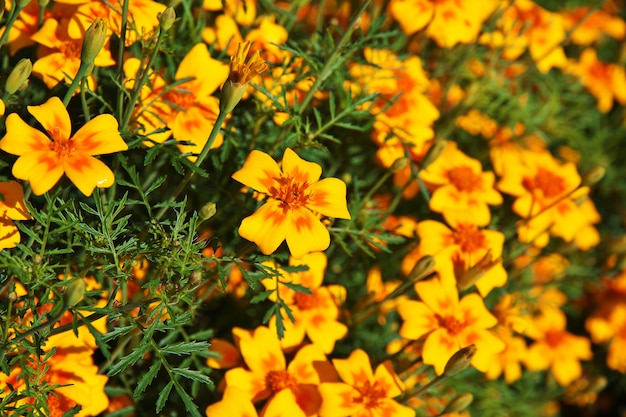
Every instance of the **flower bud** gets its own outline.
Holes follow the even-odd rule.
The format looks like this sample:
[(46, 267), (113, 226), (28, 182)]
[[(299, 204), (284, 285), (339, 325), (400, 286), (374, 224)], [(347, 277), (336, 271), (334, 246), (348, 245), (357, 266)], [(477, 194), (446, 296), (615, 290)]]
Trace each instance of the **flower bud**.
[(582, 184), (590, 187), (594, 185), (600, 181), (604, 176), (607, 170), (602, 166), (595, 166), (587, 172), (584, 176), (582, 180)]
[(428, 151), (421, 164), (420, 169), (425, 169), (437, 159), (443, 152), (447, 148), (448, 141), (444, 139), (435, 140), (433, 144)]
[(457, 282), (457, 286), (461, 292), (462, 291), (469, 289), (493, 267), (497, 264), (501, 262), (501, 258), (494, 259), (490, 248), (485, 255), (478, 262), (478, 263), (466, 270), (459, 278)]
[(17, 3), (18, 9), (20, 9), (20, 10), (24, 8), (29, 4), (31, 0), (18, 0)]
[(199, 213), (201, 220), (207, 220), (214, 216), (216, 213), (216, 205), (214, 202), (210, 202), (206, 204), (201, 208)]
[(427, 277), (431, 273), (434, 268), (435, 264), (435, 260), (433, 256), (429, 255), (425, 255), (425, 256), (418, 260), (418, 261), (409, 274), (408, 281), (413, 282), (417, 282)]
[(88, 64), (92, 64), (104, 45), (107, 39), (107, 22), (101, 18), (97, 18), (88, 28), (84, 36), (81, 53), (81, 63)]
[(27, 81), (32, 71), (32, 64), (30, 60), (31, 59), (23, 58), (16, 65), (10, 73), (7, 79), (5, 86), (5, 94), (9, 96), (13, 94), (21, 88)]
[(83, 298), (86, 288), (85, 283), (83, 279), (76, 279), (68, 285), (63, 295), (63, 302), (64, 306), (68, 307), (72, 307), (78, 303)]
[(401, 171), (402, 170), (407, 167), (409, 163), (409, 159), (405, 157), (401, 157), (401, 158), (396, 159), (392, 165), (390, 166), (389, 171), (394, 174)]
[(477, 350), (475, 343), (461, 349), (454, 354), (452, 356), (448, 361), (445, 366), (443, 374), (449, 377), (453, 376), (457, 374), (465, 369), (470, 365), (471, 361)]
[(226, 113), (230, 113), (236, 106), (242, 98), (244, 93), (246, 89), (246, 85), (244, 84), (234, 82), (229, 79), (224, 83), (220, 95), (220, 102), (219, 104), (220, 112)]
[(171, 7), (167, 7), (163, 12), (158, 15), (159, 23), (162, 30), (165, 31), (169, 30), (172, 26), (176, 18), (175, 10)]
[(464, 393), (459, 395), (449, 402), (440, 415), (443, 415), (451, 413), (456, 413), (460, 412), (464, 410), (472, 403), (474, 398), (471, 393)]

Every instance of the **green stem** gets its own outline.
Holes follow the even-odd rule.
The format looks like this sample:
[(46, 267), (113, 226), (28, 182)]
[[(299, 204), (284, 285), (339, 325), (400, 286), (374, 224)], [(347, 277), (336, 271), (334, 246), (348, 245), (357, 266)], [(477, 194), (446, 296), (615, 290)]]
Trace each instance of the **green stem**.
[(22, 1), (15, 1), (11, 12), (5, 25), (4, 30), (0, 39), (0, 48), (2, 47), (8, 38), (10, 32), (16, 20), (24, 6)]
[(85, 118), (85, 121), (88, 122), (91, 118), (85, 95), (85, 86), (86, 80), (84, 77), (81, 81), (80, 91), (81, 107), (82, 105), (83, 114)]
[[(213, 127), (208, 139), (203, 148), (194, 165), (199, 168), (206, 158), (220, 130), (221, 126), (225, 120), (228, 113), (220, 112)], [(195, 177), (197, 171), (190, 170), (176, 189), (168, 201), (169, 203), (173, 203), (180, 194), (187, 186), (191, 180)], [(158, 222), (168, 210), (168, 206), (163, 206), (154, 219)]]
[[(120, 85), (123, 85), (124, 76), (124, 72), (123, 68), (124, 64), (125, 44), (126, 40), (126, 29), (128, 22), (128, 16), (130, 0), (124, 0), (122, 4), (121, 27), (119, 44), (118, 48), (117, 67), (116, 72), (118, 76), (117, 79)], [(124, 104), (124, 96), (125, 88), (119, 88), (117, 93), (118, 115), (118, 120), (122, 120)]]
[(93, 64), (81, 62), (79, 69), (76, 75), (73, 79), (63, 99), (63, 103), (66, 108), (70, 100), (79, 84), (83, 79), (87, 77), (88, 72), (90, 68)]
[(150, 74), (150, 71), (153, 66), (160, 48), (160, 45), (164, 37), (164, 32), (160, 30), (159, 31), (156, 42), (146, 66), (143, 70), (141, 77), (138, 82), (136, 81), (127, 107), (125, 111), (124, 116), (120, 123), (120, 131), (125, 130), (130, 120), (133, 110), (141, 92), (142, 88), (146, 83)]

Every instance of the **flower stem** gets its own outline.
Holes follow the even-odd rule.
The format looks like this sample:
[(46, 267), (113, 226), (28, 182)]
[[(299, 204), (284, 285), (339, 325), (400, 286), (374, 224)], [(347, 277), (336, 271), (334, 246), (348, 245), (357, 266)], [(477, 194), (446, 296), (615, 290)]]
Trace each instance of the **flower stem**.
[[(196, 167), (200, 167), (206, 158), (213, 144), (228, 113), (220, 111), (208, 139), (194, 164)], [(172, 203), (176, 201), (176, 199), (194, 177), (197, 171), (190, 170), (176, 189), (170, 198), (168, 202)], [(155, 218), (156, 221), (160, 220), (168, 209), (168, 206), (164, 206), (157, 214)]]
[(63, 99), (63, 104), (66, 108), (72, 96), (81, 81), (85, 78), (87, 73), (89, 69), (92, 64), (81, 62), (77, 73), (67, 91)]

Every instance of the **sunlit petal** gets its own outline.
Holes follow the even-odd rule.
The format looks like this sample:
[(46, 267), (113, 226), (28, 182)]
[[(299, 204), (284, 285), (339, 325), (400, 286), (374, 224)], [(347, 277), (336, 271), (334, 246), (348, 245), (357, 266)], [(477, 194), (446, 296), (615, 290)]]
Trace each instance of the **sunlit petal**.
[(282, 160), (282, 171), (288, 176), (295, 179), (296, 182), (301, 183), (307, 183), (312, 184), (319, 180), (322, 172), (321, 166), (313, 162), (306, 161), (299, 157), (294, 151), (289, 148), (286, 148)]
[(307, 190), (309, 194), (309, 200), (307, 205), (310, 209), (318, 212), (323, 215), (331, 217), (346, 219), (350, 219), (350, 214), (348, 211), (346, 201), (346, 183), (336, 178), (326, 178), (311, 185)]
[(257, 191), (267, 194), (270, 187), (278, 187), (277, 181), (281, 176), (281, 172), (277, 164), (271, 156), (263, 152), (254, 149), (248, 156), (242, 168), (233, 174), (232, 178), (247, 186), (252, 188)]
[(7, 132), (0, 142), (0, 148), (8, 153), (16, 155), (22, 155), (29, 152), (42, 151), (50, 150), (51, 142), (50, 138), (40, 131), (31, 127), (22, 120), (17, 114), (13, 113), (6, 118), (6, 128)]
[(107, 154), (127, 150), (128, 146), (119, 134), (117, 121), (111, 114), (102, 114), (91, 120), (77, 131), (73, 138), (75, 150), (90, 155), (96, 155)]
[(34, 195), (40, 195), (48, 191), (56, 184), (63, 174), (63, 166), (56, 153), (51, 151), (34, 151), (21, 156), (13, 165), (12, 172), (16, 178), (29, 181)]
[(69, 139), (71, 134), (71, 123), (69, 115), (63, 104), (59, 98), (55, 96), (49, 99), (46, 103), (38, 106), (28, 106), (28, 110), (50, 135), (54, 139)]
[(288, 222), (289, 226), (286, 231), (286, 238), (287, 244), (291, 253), (294, 258), (299, 258), (310, 252), (321, 251), (327, 249), (330, 244), (330, 235), (327, 229), (315, 215), (309, 209), (302, 208), (297, 210), (293, 210), (288, 213)]
[(257, 244), (264, 254), (270, 254), (274, 252), (286, 238), (289, 224), (287, 219), (278, 201), (270, 199), (253, 214), (243, 220), (239, 228), (239, 235), (245, 239), (249, 240)]
[(106, 188), (110, 187), (114, 184), (115, 178), (113, 173), (104, 163), (92, 156), (82, 153), (74, 152), (63, 160), (63, 168), (68, 177), (77, 187), (81, 192), (87, 196), (91, 195), (95, 187), (102, 188)]

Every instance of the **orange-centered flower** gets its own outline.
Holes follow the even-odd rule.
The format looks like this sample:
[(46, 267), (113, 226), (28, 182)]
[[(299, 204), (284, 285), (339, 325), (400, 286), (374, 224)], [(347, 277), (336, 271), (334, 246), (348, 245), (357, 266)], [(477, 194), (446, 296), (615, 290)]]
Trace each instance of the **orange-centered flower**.
[(425, 341), (423, 349), (423, 363), (433, 365), (438, 375), (442, 374), (448, 360), (461, 348), (473, 344), (478, 348), (472, 359), (472, 365), (482, 372), (486, 371), (497, 353), (501, 352), (505, 347), (504, 343), (489, 330), (497, 324), (497, 319), (487, 310), (481, 297), (474, 293), (467, 295), (460, 300), (455, 286), (448, 281), (432, 280), (418, 282), (415, 286), (416, 291), (422, 301), (407, 300), (399, 305), (398, 311), (404, 322), (399, 332), (401, 336), (413, 340), (425, 337)]
[(118, 132), (118, 123), (112, 115), (106, 114), (100, 115), (91, 120), (71, 136), (71, 124), (69, 114), (58, 97), (53, 97), (40, 106), (28, 106), (28, 110), (45, 129), (48, 135), (29, 126), (16, 114), (10, 114), (6, 120), (6, 134), (0, 141), (0, 149), (12, 154), (20, 156), (13, 166), (12, 173), (16, 178), (29, 181), (34, 194), (40, 195), (50, 190), (65, 173), (84, 195), (90, 196), (95, 187), (107, 188), (114, 184), (114, 174), (105, 164), (92, 156), (106, 154), (129, 149)]
[(331, 242), (329, 232), (320, 220), (319, 215), (346, 219), (350, 218), (346, 203), (346, 186), (344, 182), (336, 178), (319, 179), (321, 175), (321, 168), (318, 164), (302, 160), (292, 149), (286, 148), (281, 167), (266, 153), (255, 150), (251, 152), (241, 169), (231, 176), (243, 184), (268, 196), (267, 202), (253, 214), (242, 221), (239, 232), (242, 237), (257, 244), (264, 254), (272, 254), (285, 239), (293, 257), (300, 258), (309, 252), (326, 250)]
[(375, 372), (372, 371), (368, 355), (362, 349), (357, 349), (346, 359), (334, 359), (333, 364), (344, 383), (323, 383), (318, 387), (322, 398), (322, 405), (318, 415), (323, 417), (372, 416), (405, 417), (415, 417), (415, 412), (411, 409), (400, 404), (392, 399), (403, 392), (404, 386), (393, 370), (388, 360), (377, 366)]

